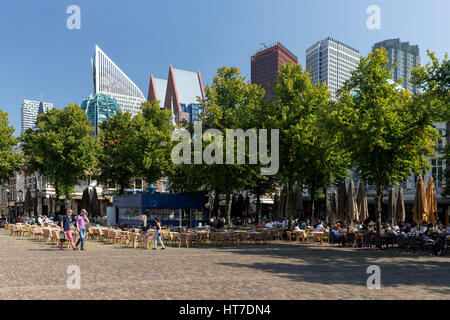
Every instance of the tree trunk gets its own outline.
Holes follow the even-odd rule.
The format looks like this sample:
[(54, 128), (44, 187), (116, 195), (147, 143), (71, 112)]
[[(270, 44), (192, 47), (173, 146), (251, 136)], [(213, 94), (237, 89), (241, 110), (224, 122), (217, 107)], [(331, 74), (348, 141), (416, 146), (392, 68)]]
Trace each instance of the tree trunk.
[(231, 197), (229, 193), (227, 193), (226, 196), (226, 217), (228, 225), (231, 225)]
[(377, 228), (377, 233), (380, 233), (381, 227), (381, 219), (382, 211), (383, 193), (383, 189), (382, 185), (378, 184), (376, 186), (377, 193), (376, 198), (376, 208), (375, 212)]
[(327, 188), (325, 187), (323, 187), (323, 192), (325, 196), (325, 215), (327, 224), (329, 222), (330, 212), (329, 203), (327, 193)]
[(287, 187), (287, 191), (286, 208), (287, 216), (289, 225), (288, 226), (290, 230), (292, 226), (292, 214), (291, 205), (292, 187), (290, 183), (288, 183)]
[[(313, 195), (311, 195), (311, 222), (312, 224), (312, 221), (315, 216), (315, 196)], [(315, 194), (314, 192), (313, 194)]]
[(261, 209), (260, 196), (261, 195), (257, 194), (257, 201), (256, 206), (257, 214), (258, 224), (261, 220)]

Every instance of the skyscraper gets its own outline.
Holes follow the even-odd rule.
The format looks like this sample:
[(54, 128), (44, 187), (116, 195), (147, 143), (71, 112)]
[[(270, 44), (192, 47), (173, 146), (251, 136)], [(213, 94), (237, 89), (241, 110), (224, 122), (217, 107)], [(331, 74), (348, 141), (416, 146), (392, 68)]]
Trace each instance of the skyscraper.
[(334, 100), (336, 97), (336, 91), (341, 88), (345, 81), (351, 77), (351, 71), (354, 71), (358, 66), (360, 59), (359, 51), (337, 40), (328, 37), (325, 39), (317, 42), (306, 50), (306, 67), (309, 71), (314, 83), (321, 83), (326, 82)]
[(94, 57), (92, 60), (94, 87), (94, 93), (97, 94), (103, 93), (114, 98), (117, 102), (123, 112), (130, 112), (133, 116), (141, 111), (141, 104), (146, 101), (146, 100), (140, 89), (134, 83), (97, 45), (96, 44)]
[(418, 66), (420, 63), (420, 54), (418, 45), (409, 45), (409, 42), (400, 42), (399, 38), (395, 39), (391, 39), (376, 43), (372, 48), (372, 51), (383, 47), (388, 51), (389, 66), (393, 66), (394, 62), (396, 65), (392, 72), (392, 79), (395, 81), (402, 80), (403, 86), (405, 89), (409, 89), (412, 94), (418, 93), (417, 88), (410, 83), (409, 79), (411, 75), (411, 69)]
[(35, 127), (37, 116), (39, 112), (40, 106), (42, 111), (46, 112), (54, 107), (52, 103), (43, 102), (28, 100), (24, 100), (21, 107), (21, 120), (22, 132), (28, 129), (32, 129)]
[(260, 85), (266, 92), (266, 96), (269, 100), (273, 97), (274, 91), (273, 87), (277, 78), (277, 74), (283, 64), (291, 62), (298, 65), (298, 58), (285, 47), (281, 43), (277, 42), (276, 44), (258, 51), (251, 57), (251, 83)]

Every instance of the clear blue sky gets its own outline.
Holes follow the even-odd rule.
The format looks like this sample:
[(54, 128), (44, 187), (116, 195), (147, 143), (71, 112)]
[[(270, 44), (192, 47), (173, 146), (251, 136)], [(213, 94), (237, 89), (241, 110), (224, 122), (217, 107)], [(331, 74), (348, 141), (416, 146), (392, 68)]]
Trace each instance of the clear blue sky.
[[(201, 70), (205, 84), (211, 81), (218, 66), (237, 66), (250, 80), (250, 56), (264, 43), (281, 42), (299, 58), (300, 65), (305, 63), (305, 50), (315, 42), (328, 36), (335, 38), (359, 50), (362, 55), (368, 55), (373, 43), (390, 38), (398, 38), (419, 45), (423, 62), (427, 62), (425, 49), (432, 49), (441, 58), (445, 52), (450, 52), (450, 18), (450, 1), (445, 0), (258, 0), (34, 0), (0, 0), (0, 109), (9, 112), (11, 122), (16, 129), (16, 135), (20, 130), (20, 106), (23, 99), (39, 100), (42, 91), (46, 100), (61, 108), (70, 102), (79, 103), (93, 91), (92, 74), (90, 59), (97, 43), (139, 87), (146, 97), (150, 75), (167, 78), (169, 63), (178, 68), (194, 71)], [(366, 26), (366, 8), (373, 3), (381, 8), (381, 30), (368, 30)], [(81, 30), (70, 30), (66, 29), (67, 7), (74, 4), (81, 8)]]

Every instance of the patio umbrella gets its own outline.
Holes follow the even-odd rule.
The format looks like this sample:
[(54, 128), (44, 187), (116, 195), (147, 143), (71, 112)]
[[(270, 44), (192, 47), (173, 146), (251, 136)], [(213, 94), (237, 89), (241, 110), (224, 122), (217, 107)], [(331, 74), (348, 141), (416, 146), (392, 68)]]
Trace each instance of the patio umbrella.
[(334, 191), (333, 195), (332, 204), (332, 221), (337, 222), (335, 221), (339, 220), (339, 200), (337, 191)]
[(393, 188), (390, 188), (390, 190), (388, 200), (388, 222), (389, 220), (392, 224), (394, 223), (395, 215), (395, 196)]
[(401, 187), (398, 192), (396, 208), (396, 218), (397, 222), (400, 222), (405, 221), (405, 206), (404, 201), (403, 190)]
[(428, 209), (428, 216), (427, 222), (430, 223), (436, 223), (438, 219), (437, 210), (436, 190), (435, 187), (434, 180), (431, 176), (427, 184), (426, 193), (426, 197)]
[(338, 219), (340, 220), (344, 220), (346, 219), (347, 205), (347, 193), (345, 180), (339, 184), (338, 192), (339, 196), (339, 202)]
[(351, 221), (353, 221), (358, 220), (359, 216), (355, 193), (354, 183), (352, 179), (351, 179), (349, 184), (347, 202), (347, 219)]
[(96, 188), (94, 186), (93, 190), (93, 194), (90, 209), (90, 213), (92, 217), (96, 216), (97, 215), (101, 215), (100, 210), (100, 202), (98, 199)]
[(360, 180), (358, 188), (357, 199), (357, 203), (359, 215), (359, 220), (360, 222), (364, 222), (369, 216), (368, 212), (368, 208), (367, 197), (365, 192), (365, 188), (364, 181)]
[(88, 188), (86, 188), (83, 192), (83, 193), (81, 201), (81, 209), (90, 210), (90, 197)]
[(415, 198), (413, 204), (413, 220), (418, 223), (422, 223), (427, 217), (428, 213), (428, 206), (427, 206), (425, 190), (424, 184), (421, 174), (417, 180)]
[(29, 189), (27, 189), (24, 202), (24, 212), (29, 212), (34, 210), (34, 202), (31, 194), (31, 190)]

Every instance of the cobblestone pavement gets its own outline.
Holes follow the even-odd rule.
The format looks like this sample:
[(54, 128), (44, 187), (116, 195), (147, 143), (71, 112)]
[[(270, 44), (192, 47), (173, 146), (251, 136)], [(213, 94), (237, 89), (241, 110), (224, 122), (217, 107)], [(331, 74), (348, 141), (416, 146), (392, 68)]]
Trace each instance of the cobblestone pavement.
[[(327, 245), (300, 245), (274, 241), (271, 245), (245, 245), (238, 248), (232, 247), (179, 248), (169, 247), (165, 251), (128, 248), (89, 240), (86, 251), (58, 250), (55, 245), (48, 245), (36, 240), (13, 237), (0, 228), (0, 299), (215, 299), (410, 299), (450, 299), (450, 258), (398, 253), (396, 249), (377, 251), (331, 247)], [(81, 273), (81, 290), (70, 290), (66, 288), (67, 268), (72, 265), (79, 265)], [(377, 264), (381, 269), (381, 289), (369, 290), (366, 285), (367, 278), (366, 267)]]

